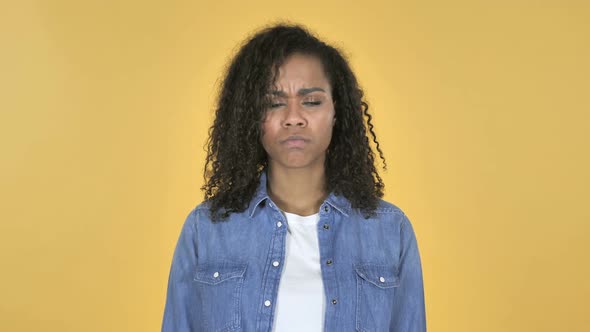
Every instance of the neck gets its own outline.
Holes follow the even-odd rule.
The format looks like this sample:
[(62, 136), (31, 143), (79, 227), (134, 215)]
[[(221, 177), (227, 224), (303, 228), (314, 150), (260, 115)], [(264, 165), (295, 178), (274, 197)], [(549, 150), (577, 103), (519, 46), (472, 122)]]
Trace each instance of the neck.
[(323, 167), (313, 168), (291, 168), (269, 167), (267, 173), (267, 192), (272, 201), (283, 211), (300, 215), (305, 216), (317, 213), (321, 205), (324, 201), (327, 195), (325, 191), (325, 172)]

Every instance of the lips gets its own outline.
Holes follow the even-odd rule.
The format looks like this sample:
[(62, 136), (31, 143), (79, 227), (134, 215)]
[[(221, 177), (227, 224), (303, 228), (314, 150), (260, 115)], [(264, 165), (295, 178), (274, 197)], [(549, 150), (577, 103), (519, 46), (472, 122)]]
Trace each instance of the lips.
[(305, 146), (309, 140), (309, 139), (299, 135), (293, 135), (291, 136), (281, 142), (288, 148), (301, 148)]

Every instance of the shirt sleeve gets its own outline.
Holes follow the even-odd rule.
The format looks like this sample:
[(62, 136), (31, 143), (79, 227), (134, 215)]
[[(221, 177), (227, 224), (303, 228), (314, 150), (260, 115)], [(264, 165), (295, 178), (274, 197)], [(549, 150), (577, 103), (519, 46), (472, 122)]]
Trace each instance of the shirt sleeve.
[(194, 287), (193, 280), (197, 262), (197, 238), (196, 225), (197, 211), (195, 207), (188, 215), (184, 223), (176, 245), (169, 274), (165, 306), (162, 325), (162, 332), (173, 332), (194, 331), (195, 323), (199, 319), (198, 314), (197, 300), (192, 289)]
[(390, 330), (392, 332), (426, 332), (425, 306), (423, 280), (420, 255), (415, 234), (412, 225), (405, 214), (400, 229), (400, 243), (401, 247), (399, 261), (398, 272), (400, 283), (396, 291), (393, 308), (394, 312)]

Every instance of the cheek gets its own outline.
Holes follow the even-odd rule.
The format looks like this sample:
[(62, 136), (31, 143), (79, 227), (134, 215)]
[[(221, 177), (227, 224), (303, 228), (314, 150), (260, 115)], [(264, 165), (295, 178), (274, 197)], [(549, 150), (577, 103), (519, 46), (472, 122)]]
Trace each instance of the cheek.
[(335, 117), (334, 112), (330, 112), (329, 115), (322, 119), (323, 123), (323, 127), (327, 129), (326, 130), (331, 132), (333, 130), (335, 123), (334, 118), (335, 120)]
[(270, 121), (266, 121), (262, 123), (261, 128), (261, 135), (260, 140), (263, 145), (266, 149), (267, 143), (272, 142), (274, 136), (273, 127)]
[(325, 138), (326, 143), (329, 144), (332, 138), (333, 133), (334, 125), (333, 117), (330, 117), (326, 122)]

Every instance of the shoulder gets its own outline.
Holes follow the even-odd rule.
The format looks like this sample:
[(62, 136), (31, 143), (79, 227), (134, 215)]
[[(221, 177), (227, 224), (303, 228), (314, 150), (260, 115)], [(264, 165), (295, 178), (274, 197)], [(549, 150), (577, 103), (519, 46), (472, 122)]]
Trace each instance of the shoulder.
[(193, 211), (196, 213), (201, 212), (208, 212), (210, 209), (210, 202), (206, 201), (202, 201), (197, 204), (197, 205), (193, 207)]
[(196, 223), (199, 219), (208, 218), (209, 216), (209, 210), (210, 206), (209, 202), (205, 201), (201, 201), (191, 208), (186, 217), (184, 224), (184, 228), (191, 227), (195, 227)]
[(201, 201), (192, 207), (188, 214), (187, 218), (193, 218), (198, 214), (202, 212), (206, 212), (209, 211), (209, 203), (205, 201)]
[[(201, 201), (193, 207), (189, 214), (189, 218), (190, 218), (196, 223), (216, 223), (212, 221), (211, 208), (211, 201)], [(230, 213), (228, 219), (224, 219), (224, 221), (227, 221), (235, 219), (244, 219), (248, 214), (248, 209), (238, 212), (234, 212)], [(226, 210), (221, 207), (218, 213), (222, 213)]]
[(401, 216), (405, 217), (405, 214), (403, 210), (397, 205), (392, 202), (385, 200), (380, 198), (376, 209), (375, 212), (379, 214), (388, 214)]
[(399, 206), (392, 202), (380, 198), (377, 208), (375, 210), (376, 218), (380, 219), (389, 220), (400, 224), (401, 227), (403, 224), (410, 223), (409, 219), (406, 214)]

